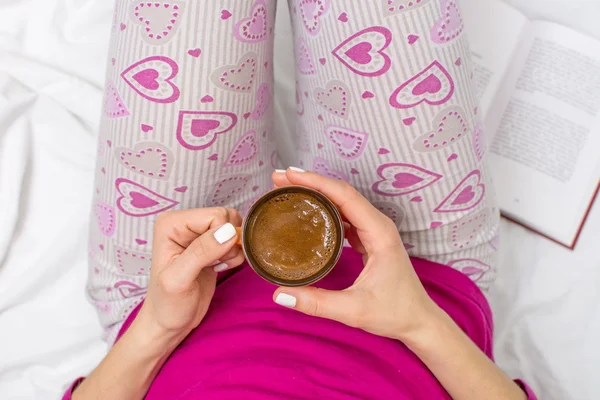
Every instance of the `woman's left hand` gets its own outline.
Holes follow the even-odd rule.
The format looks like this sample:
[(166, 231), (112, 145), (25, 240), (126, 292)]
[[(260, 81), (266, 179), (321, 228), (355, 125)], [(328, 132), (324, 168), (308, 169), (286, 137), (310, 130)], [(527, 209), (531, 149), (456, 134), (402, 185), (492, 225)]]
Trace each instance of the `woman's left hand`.
[(351, 287), (341, 291), (329, 291), (313, 287), (293, 288), (279, 288), (274, 295), (274, 299), (277, 303), (310, 315), (331, 319), (369, 332), (377, 335), (406, 341), (415, 336), (439, 309), (427, 294), (416, 274), (394, 223), (352, 187), (343, 181), (329, 179), (311, 172), (301, 172), (290, 169), (285, 173), (277, 172), (272, 175), (275, 186), (300, 185), (319, 190), (337, 205), (341, 213), (350, 224), (350, 228), (346, 233), (346, 237), (353, 248), (363, 255), (364, 269)]

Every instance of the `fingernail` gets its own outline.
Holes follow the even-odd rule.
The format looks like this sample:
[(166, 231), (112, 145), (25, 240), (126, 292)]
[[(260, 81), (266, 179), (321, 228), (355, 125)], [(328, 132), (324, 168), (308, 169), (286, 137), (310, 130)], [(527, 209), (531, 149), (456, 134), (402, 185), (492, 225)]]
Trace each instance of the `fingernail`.
[(278, 169), (276, 169), (275, 172), (279, 174), (285, 174), (286, 172), (286, 170)]
[(233, 238), (236, 234), (236, 230), (234, 226), (230, 223), (226, 223), (226, 224), (219, 228), (214, 234), (214, 238), (221, 244), (223, 244)]
[(306, 172), (306, 171), (300, 168), (295, 167), (291, 166), (290, 165), (289, 169), (296, 172)]
[(221, 272), (227, 270), (229, 268), (228, 264), (224, 263), (222, 263), (214, 267), (214, 271), (217, 272)]
[(217, 260), (215, 261), (207, 266), (212, 267), (213, 267), (218, 265), (222, 263), (221, 262), (220, 260)]
[(279, 293), (274, 301), (278, 304), (285, 307), (292, 308), (296, 306), (297, 301), (295, 297), (284, 293)]

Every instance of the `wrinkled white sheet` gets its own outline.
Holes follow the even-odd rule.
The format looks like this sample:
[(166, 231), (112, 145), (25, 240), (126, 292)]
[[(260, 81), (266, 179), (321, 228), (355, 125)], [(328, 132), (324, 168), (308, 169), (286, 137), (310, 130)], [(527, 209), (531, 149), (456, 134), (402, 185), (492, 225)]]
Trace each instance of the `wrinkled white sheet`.
[[(71, 379), (89, 372), (106, 351), (94, 311), (85, 299), (87, 217), (92, 190), (96, 129), (100, 112), (103, 78), (113, 2), (105, 0), (0, 0), (0, 399), (57, 399)], [(595, 374), (600, 366), (600, 248), (600, 207), (596, 203), (576, 250), (571, 252), (508, 222), (503, 222), (502, 269), (492, 295), (492, 303), (496, 318), (496, 355), (501, 366), (514, 376), (522, 376), (536, 389), (542, 400), (595, 400), (600, 398), (600, 384)], [(595, 23), (600, 13), (600, 1), (590, 0), (509, 0), (532, 16), (541, 16), (600, 37), (600, 25)], [(280, 131), (291, 133), (294, 107), (294, 85), (292, 56), (278, 57), (276, 68), (280, 100), (276, 106)], [(281, 12), (278, 29), (278, 54), (290, 51), (285, 1), (280, 1)], [(288, 140), (281, 139), (281, 159), (292, 160), (293, 150)]]

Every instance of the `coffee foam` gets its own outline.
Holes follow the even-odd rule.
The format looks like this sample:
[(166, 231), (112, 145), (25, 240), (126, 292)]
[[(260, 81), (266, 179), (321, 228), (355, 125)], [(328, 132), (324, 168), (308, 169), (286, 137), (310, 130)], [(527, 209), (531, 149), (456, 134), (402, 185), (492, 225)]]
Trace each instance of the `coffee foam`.
[(304, 193), (282, 193), (270, 199), (260, 206), (253, 218), (254, 222), (249, 237), (249, 250), (259, 267), (269, 274), (277, 278), (287, 280), (302, 280), (315, 275), (325, 267), (334, 255), (339, 233), (333, 217), (325, 207), (317, 198)]

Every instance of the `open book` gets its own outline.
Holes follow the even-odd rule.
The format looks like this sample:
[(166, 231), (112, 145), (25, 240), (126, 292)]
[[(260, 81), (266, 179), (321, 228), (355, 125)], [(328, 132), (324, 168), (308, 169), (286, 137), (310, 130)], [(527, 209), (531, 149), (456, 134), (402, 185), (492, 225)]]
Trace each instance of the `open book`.
[(500, 208), (504, 216), (570, 248), (574, 248), (580, 232), (600, 186), (600, 42), (562, 26), (550, 22), (531, 21), (511, 7), (496, 0), (462, 0), (463, 15), (473, 55), (474, 80), (481, 103), (480, 108), (487, 136), (487, 155), (497, 193)]

